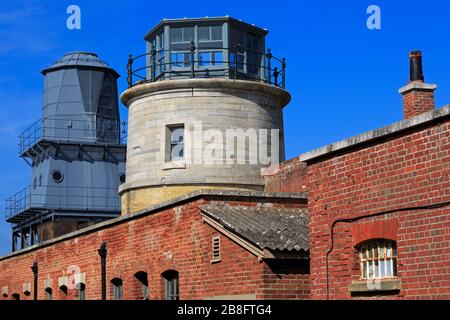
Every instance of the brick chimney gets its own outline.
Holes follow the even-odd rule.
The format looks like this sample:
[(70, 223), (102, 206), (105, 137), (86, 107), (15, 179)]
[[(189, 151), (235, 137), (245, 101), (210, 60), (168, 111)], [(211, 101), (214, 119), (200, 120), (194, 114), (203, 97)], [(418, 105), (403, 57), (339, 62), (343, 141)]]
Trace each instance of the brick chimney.
[(424, 82), (424, 79), (422, 67), (422, 55), (421, 51), (411, 51), (409, 56), (410, 60), (410, 82), (405, 86), (399, 89), (399, 93), (403, 95), (403, 108), (404, 118), (407, 119), (429, 111), (434, 110), (434, 91), (438, 86), (435, 84), (429, 84)]

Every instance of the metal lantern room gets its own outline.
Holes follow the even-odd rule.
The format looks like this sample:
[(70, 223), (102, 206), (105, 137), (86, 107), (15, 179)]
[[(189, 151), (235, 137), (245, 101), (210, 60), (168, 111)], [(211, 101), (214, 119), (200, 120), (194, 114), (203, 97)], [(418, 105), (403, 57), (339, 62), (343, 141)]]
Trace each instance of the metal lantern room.
[(285, 71), (286, 63), (285, 59), (277, 59), (266, 46), (265, 38), (269, 31), (230, 17), (222, 17), (206, 18), (172, 19), (164, 19), (143, 37), (147, 42), (146, 54), (135, 56), (130, 55), (128, 62), (128, 83), (130, 87), (138, 83), (181, 78), (215, 78), (219, 77), (263, 82), (280, 87), (285, 88)]

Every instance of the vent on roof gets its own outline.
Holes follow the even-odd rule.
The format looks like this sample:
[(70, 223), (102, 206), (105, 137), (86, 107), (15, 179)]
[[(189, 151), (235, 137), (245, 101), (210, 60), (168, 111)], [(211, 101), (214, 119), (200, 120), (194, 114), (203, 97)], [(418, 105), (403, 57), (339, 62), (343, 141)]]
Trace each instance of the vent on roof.
[(216, 236), (212, 238), (212, 259), (211, 261), (212, 263), (221, 261), (221, 255), (220, 240), (220, 236)]

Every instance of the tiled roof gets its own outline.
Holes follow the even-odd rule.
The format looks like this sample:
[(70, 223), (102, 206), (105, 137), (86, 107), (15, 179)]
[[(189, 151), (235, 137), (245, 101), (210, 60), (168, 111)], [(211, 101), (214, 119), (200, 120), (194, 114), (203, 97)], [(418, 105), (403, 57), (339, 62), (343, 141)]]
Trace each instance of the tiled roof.
[(228, 206), (209, 204), (200, 207), (202, 211), (221, 225), (256, 245), (262, 249), (268, 249), (274, 251), (278, 250), (282, 251), (286, 250), (305, 251), (309, 250), (308, 239), (308, 220), (306, 208), (285, 208), (258, 206)]

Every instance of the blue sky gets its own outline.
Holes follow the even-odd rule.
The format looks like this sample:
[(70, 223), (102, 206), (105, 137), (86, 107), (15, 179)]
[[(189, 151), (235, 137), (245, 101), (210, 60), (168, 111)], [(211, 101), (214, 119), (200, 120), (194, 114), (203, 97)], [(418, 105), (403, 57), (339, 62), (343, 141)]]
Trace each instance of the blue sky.
[[(401, 98), (397, 89), (407, 83), (409, 70), (408, 51), (418, 49), (423, 50), (425, 81), (439, 84), (435, 95), (437, 107), (450, 103), (450, 26), (448, 22), (450, 2), (446, 0), (390, 0), (301, 1), (297, 0), (217, 1), (168, 1), (70, 0), (2, 0), (0, 8), (0, 136), (0, 147), (2, 151), (0, 159), (0, 202), (29, 184), (30, 167), (18, 157), (17, 137), (20, 132), (40, 117), (43, 79), (39, 71), (68, 51), (80, 50), (96, 52), (123, 76), (119, 80), (119, 92), (125, 90), (125, 67), (127, 55), (142, 53), (146, 47), (142, 36), (163, 18), (218, 16), (229, 15), (270, 30), (266, 43), (276, 55), (287, 57), (287, 89), (293, 96), (293, 100), (285, 110), (286, 150), (288, 159), (314, 148), (394, 122), (402, 118)], [(369, 30), (366, 26), (366, 8), (374, 3), (381, 8), (382, 30)], [(66, 8), (74, 3), (81, 8), (81, 30), (67, 30), (66, 25)], [(1, 210), (0, 225), (0, 254), (10, 251), (10, 226), (3, 221), (3, 210)], [(126, 118), (126, 109), (121, 107), (122, 116)]]

